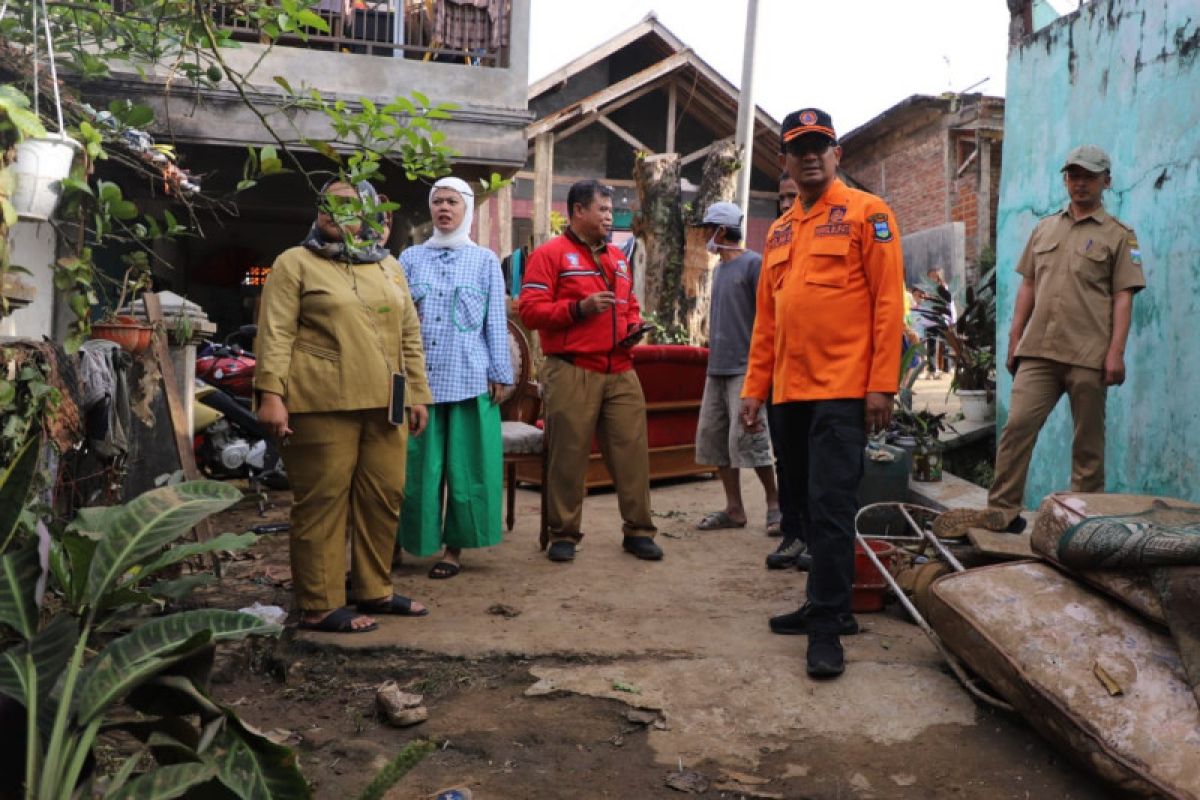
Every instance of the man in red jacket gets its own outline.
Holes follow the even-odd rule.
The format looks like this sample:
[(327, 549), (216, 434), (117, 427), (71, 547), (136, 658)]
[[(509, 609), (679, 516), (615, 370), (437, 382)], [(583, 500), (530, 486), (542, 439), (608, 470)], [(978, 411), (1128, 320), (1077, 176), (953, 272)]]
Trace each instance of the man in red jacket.
[(545, 359), (541, 372), (545, 410), (547, 466), (546, 505), (550, 544), (548, 556), (551, 561), (572, 561), (581, 535), (580, 527), (589, 454), (594, 436), (616, 488), (623, 525), (623, 549), (641, 559), (658, 560), (662, 558), (650, 512), (648, 451), (644, 397), (629, 351), (648, 328), (642, 321), (627, 260), (618, 248), (606, 243), (612, 223), (612, 189), (592, 179), (573, 184), (567, 195), (569, 230), (538, 248), (530, 257), (519, 301), (519, 314), (525, 326), (538, 332)]

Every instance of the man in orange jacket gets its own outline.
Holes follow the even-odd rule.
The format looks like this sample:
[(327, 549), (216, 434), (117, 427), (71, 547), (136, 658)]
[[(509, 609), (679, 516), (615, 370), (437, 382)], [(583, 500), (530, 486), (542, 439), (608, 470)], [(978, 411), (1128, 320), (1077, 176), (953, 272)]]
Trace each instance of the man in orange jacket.
[(758, 413), (770, 390), (782, 428), (779, 438), (788, 449), (787, 491), (803, 512), (804, 534), (812, 560), (807, 586), (807, 603), (795, 612), (770, 619), (773, 633), (808, 635), (807, 670), (812, 677), (835, 677), (845, 670), (840, 636), (859, 631), (850, 609), (854, 556), (854, 519), (867, 435), (887, 427), (897, 387), (904, 311), (902, 251), (893, 213), (879, 197), (849, 188), (835, 176), (842, 152), (828, 113), (808, 107), (788, 115), (783, 122), (781, 164), (799, 185), (799, 200), (770, 227), (757, 296), (757, 309), (741, 411), (743, 424), (752, 429), (760, 425)]

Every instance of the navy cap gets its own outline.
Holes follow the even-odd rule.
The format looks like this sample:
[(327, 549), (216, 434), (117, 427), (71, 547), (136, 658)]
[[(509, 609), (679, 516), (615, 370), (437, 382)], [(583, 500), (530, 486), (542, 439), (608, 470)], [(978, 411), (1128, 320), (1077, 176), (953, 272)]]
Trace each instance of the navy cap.
[(836, 142), (837, 136), (830, 115), (821, 109), (813, 108), (805, 108), (788, 114), (784, 119), (781, 126), (781, 135), (783, 144), (806, 134), (818, 134), (828, 138), (831, 142)]

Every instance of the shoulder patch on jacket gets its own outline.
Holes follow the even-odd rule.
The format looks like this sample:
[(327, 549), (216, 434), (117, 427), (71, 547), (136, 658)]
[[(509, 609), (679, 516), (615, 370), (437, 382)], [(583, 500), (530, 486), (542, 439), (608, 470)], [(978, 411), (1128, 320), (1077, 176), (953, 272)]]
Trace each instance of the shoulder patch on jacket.
[(893, 241), (894, 237), (888, 221), (888, 215), (884, 213), (878, 213), (867, 216), (867, 221), (872, 225), (874, 232), (874, 239), (878, 242), (888, 242)]

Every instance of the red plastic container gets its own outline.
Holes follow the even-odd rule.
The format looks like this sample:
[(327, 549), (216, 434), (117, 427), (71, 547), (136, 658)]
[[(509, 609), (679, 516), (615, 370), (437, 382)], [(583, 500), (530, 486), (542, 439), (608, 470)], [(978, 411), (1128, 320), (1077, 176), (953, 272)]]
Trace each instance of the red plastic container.
[[(887, 584), (885, 580), (863, 549), (862, 544), (856, 541), (855, 548), (855, 567), (852, 593), (851, 610), (855, 613), (866, 613), (882, 611), (884, 607)], [(895, 556), (895, 546), (885, 541), (869, 538), (864, 540), (886, 568), (890, 570)]]

